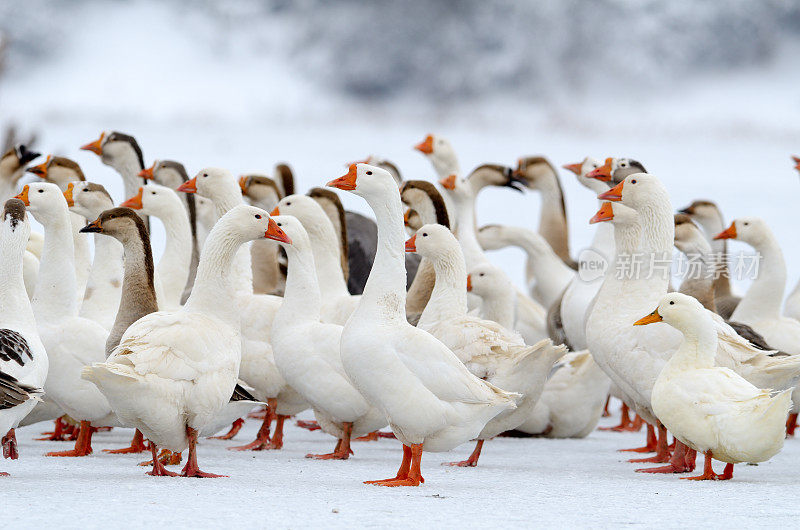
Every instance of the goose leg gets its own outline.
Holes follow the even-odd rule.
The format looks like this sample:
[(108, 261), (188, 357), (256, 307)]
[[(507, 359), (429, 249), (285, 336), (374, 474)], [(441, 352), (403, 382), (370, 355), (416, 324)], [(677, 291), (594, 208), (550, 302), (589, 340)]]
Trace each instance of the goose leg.
[(602, 414), (602, 417), (610, 417), (611, 415), (609, 411), (609, 405), (611, 396), (609, 395), (608, 394), (604, 407)]
[(54, 429), (52, 432), (48, 432), (40, 433), (45, 437), (41, 438), (36, 438), (36, 440), (41, 441), (66, 441), (65, 432), (65, 423), (62, 416), (55, 419), (54, 422)]
[(695, 466), (694, 462), (697, 453), (679, 441), (675, 441), (675, 450), (670, 459), (668, 465), (652, 468), (640, 469), (636, 470), (637, 472), (652, 473), (680, 473), (689, 472), (693, 470)]
[(442, 465), (450, 466), (467, 467), (476, 467), (480, 456), (484, 440), (478, 440), (475, 449), (467, 460), (455, 462), (443, 463)]
[(235, 420), (232, 424), (230, 430), (226, 434), (218, 436), (212, 436), (207, 439), (213, 439), (228, 440), (233, 438), (241, 429), (244, 424), (244, 419), (240, 418)]
[(713, 471), (712, 462), (712, 455), (710, 451), (705, 453), (704, 471), (702, 475), (691, 477), (682, 477), (682, 479), (689, 480), (728, 480), (732, 478), (733, 474), (733, 464), (729, 463), (725, 466), (723, 474), (719, 475)]
[(668, 439), (667, 441), (668, 434), (666, 429), (663, 425), (659, 423), (657, 441), (656, 454), (652, 457), (637, 459), (630, 459), (629, 462), (638, 463), (665, 463), (669, 461), (671, 455), (668, 446)]
[(282, 415), (277, 415), (275, 431), (264, 449), (271, 450), (278, 450), (282, 449), (283, 445), (283, 438), (284, 426), (285, 420), (290, 416)]
[(348, 459), (352, 451), (350, 448), (350, 440), (353, 426), (352, 422), (345, 422), (343, 425), (343, 437), (338, 441), (334, 451), (328, 454), (307, 454), (305, 458), (320, 459), (335, 459), (344, 460)]
[(788, 415), (787, 421), (786, 428), (786, 437), (793, 437), (798, 424), (798, 414), (794, 413)]
[(73, 450), (47, 453), (45, 456), (58, 457), (82, 457), (92, 454), (91, 440), (96, 428), (92, 427), (90, 422), (86, 420), (82, 420), (80, 423), (79, 432), (74, 449)]
[(655, 430), (652, 425), (648, 424), (647, 423), (646, 442), (645, 446), (636, 448), (626, 449), (621, 449), (620, 452), (640, 452), (638, 453), (655, 452), (657, 449), (657, 440)]
[(598, 430), (609, 431), (618, 431), (616, 432), (624, 431), (630, 428), (632, 424), (629, 414), (629, 407), (623, 402), (621, 410), (620, 424), (612, 427), (599, 427)]
[(424, 483), (424, 479), (421, 474), (421, 461), (423, 444), (413, 444), (409, 447), (404, 445), (404, 454), (403, 461), (397, 476), (393, 479), (374, 481), (368, 481), (364, 484), (371, 484), (381, 486), (393, 487), (402, 486), (418, 486), (422, 483)]
[(180, 476), (185, 477), (208, 478), (214, 478), (227, 477), (224, 475), (219, 475), (203, 472), (199, 468), (197, 462), (196, 448), (197, 442), (197, 431), (187, 426), (186, 428), (186, 432), (189, 439), (189, 452), (186, 464), (181, 472)]
[(102, 451), (111, 454), (126, 454), (146, 452), (148, 448), (144, 441), (143, 434), (136, 428), (134, 436), (129, 447), (114, 450), (106, 449)]
[[(178, 452), (178, 453), (173, 452), (167, 449), (162, 449), (158, 457), (162, 465), (179, 465), (182, 460), (182, 453)], [(150, 466), (153, 464), (152, 461), (145, 461), (138, 464), (140, 466)]]
[(2, 439), (3, 458), (9, 458), (15, 461), (19, 457), (16, 438), (15, 435), (15, 429), (11, 428), (8, 432)]
[(296, 426), (311, 431), (320, 430), (320, 427), (317, 421), (311, 420), (296, 420)]
[(165, 468), (164, 465), (157, 455), (157, 448), (154, 443), (150, 442), (150, 449), (152, 456), (152, 470), (146, 473), (147, 475), (154, 476), (179, 476), (178, 474), (170, 471)]
[(267, 449), (270, 441), (270, 425), (275, 415), (276, 405), (276, 399), (270, 398), (268, 401), (268, 412), (265, 416), (260, 427), (255, 440), (248, 444), (242, 446), (228, 447), (229, 450), (243, 451), (250, 450), (258, 451)]

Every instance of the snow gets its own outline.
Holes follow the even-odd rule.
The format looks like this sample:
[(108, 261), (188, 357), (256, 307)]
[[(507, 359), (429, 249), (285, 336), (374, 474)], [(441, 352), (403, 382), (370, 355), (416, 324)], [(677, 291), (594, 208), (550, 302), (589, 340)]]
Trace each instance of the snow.
[[(427, 483), (417, 488), (383, 488), (365, 485), (361, 481), (393, 477), (402, 457), (398, 441), (354, 442), (354, 455), (347, 461), (317, 461), (303, 458), (306, 453), (330, 452), (335, 442), (325, 434), (301, 430), (288, 421), (284, 450), (255, 453), (228, 451), (224, 448), (251, 441), (260, 421), (250, 419), (234, 441), (204, 440), (199, 449), (200, 468), (208, 472), (229, 474), (230, 478), (212, 479), (154, 478), (145, 475), (147, 468), (135, 466), (146, 455), (108, 455), (99, 450), (127, 445), (133, 431), (124, 428), (95, 434), (93, 455), (83, 458), (47, 458), (44, 452), (67, 448), (68, 442), (44, 442), (31, 440), (50, 424), (43, 423), (18, 430), (20, 460), (0, 462), (0, 469), (13, 475), (1, 478), (3, 520), (8, 526), (113, 527), (143, 527), (147, 525), (182, 528), (235, 526), (243, 528), (364, 527), (500, 527), (507, 525), (546, 527), (616, 527), (635, 524), (671, 528), (766, 527), (795, 526), (798, 515), (800, 440), (788, 439), (784, 450), (770, 461), (757, 466), (737, 465), (729, 482), (691, 482), (679, 480), (679, 475), (646, 475), (633, 472), (642, 465), (625, 462), (636, 454), (616, 452), (618, 448), (639, 446), (643, 440), (643, 433), (594, 432), (586, 439), (564, 440), (498, 438), (486, 443), (477, 468), (446, 468), (439, 463), (466, 458), (474, 447), (471, 442), (445, 454), (424, 453), (422, 470)], [(618, 418), (617, 413), (601, 422), (611, 426)]]

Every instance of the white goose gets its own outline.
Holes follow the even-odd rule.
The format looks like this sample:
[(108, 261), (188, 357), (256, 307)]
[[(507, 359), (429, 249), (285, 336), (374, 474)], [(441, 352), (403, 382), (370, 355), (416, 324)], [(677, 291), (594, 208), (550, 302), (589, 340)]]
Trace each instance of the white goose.
[(332, 224), (320, 205), (310, 197), (296, 194), (282, 198), (270, 215), (289, 215), (298, 219), (305, 229), (311, 244), (318, 283), (321, 294), (321, 321), (343, 326), (360, 301), (360, 295), (350, 295), (342, 268), (341, 247), (339, 240)]
[[(286, 237), (264, 211), (254, 207), (242, 205), (234, 208), (220, 220), (210, 234), (207, 247), (201, 258), (194, 290), (185, 306), (178, 311), (152, 313), (140, 319), (128, 328), (119, 345), (105, 363), (96, 363), (84, 369), (84, 377), (94, 382), (113, 403), (122, 421), (140, 429), (154, 446), (161, 446), (176, 452), (189, 448), (187, 463), (180, 475), (195, 477), (217, 477), (199, 470), (197, 463), (196, 448), (198, 434), (229, 401), (235, 387), (241, 354), (240, 318), (237, 304), (221, 304), (219, 300), (228, 299), (235, 293), (232, 262), (239, 247), (247, 241), (263, 237), (282, 239)], [(152, 475), (173, 475), (154, 457)]]
[[(300, 220), (290, 215), (279, 215), (272, 218), (286, 234), (289, 241), (281, 243), (287, 254), (288, 268), (284, 301), (273, 322), (271, 337), (276, 365), (288, 383), (300, 393), (311, 405), (322, 430), (339, 440), (333, 453), (322, 455), (308, 454), (307, 458), (326, 459), (349, 459), (351, 437), (373, 432), (387, 424), (386, 418), (380, 410), (369, 404), (348, 379), (343, 366), (339, 347), (343, 326), (321, 321), (323, 296), (318, 283), (312, 241)], [(285, 199), (298, 197), (293, 195)]]
[[(456, 234), (464, 255), (465, 262), (468, 270), (485, 263), (490, 263), (478, 241), (475, 231), (474, 206), (475, 198), (467, 181), (452, 175), (444, 179), (440, 183), (446, 191), (444, 195), (451, 197), (456, 212), (458, 230)], [(548, 338), (546, 328), (546, 312), (542, 306), (522, 293), (517, 291), (516, 315), (514, 329), (520, 333), (528, 344), (534, 344), (544, 338)], [(488, 171), (486, 166), (475, 170)]]
[(469, 287), (463, 256), (457, 241), (447, 227), (437, 224), (423, 225), (406, 243), (406, 252), (417, 252), (432, 263), (436, 273), (435, 287), (417, 326), (430, 333), (448, 347), (467, 367), (474, 375), (493, 384), (519, 393), (523, 396), (514, 410), (501, 413), (490, 421), (479, 434), (476, 448), (467, 460), (450, 464), (465, 467), (472, 467), (477, 465), (484, 441), (506, 431), (516, 428), (528, 418), (540, 396), (553, 363), (566, 353), (566, 346), (555, 347), (548, 338), (528, 347), (518, 334), (494, 322), (468, 315), (466, 294)]
[(330, 182), (330, 186), (353, 192), (365, 199), (376, 215), (379, 241), (376, 257), (359, 306), (345, 325), (341, 343), (341, 354), (346, 373), (354, 385), (369, 402), (385, 414), (394, 433), (404, 446), (404, 458), (396, 477), (383, 481), (368, 482), (386, 486), (417, 486), (422, 482), (421, 459), (423, 450), (445, 451), (477, 436), (488, 422), (503, 411), (513, 409), (517, 395), (505, 392), (473, 376), (451, 351), (429, 334), (408, 324), (405, 318), (404, 232), (402, 207), (397, 186), (390, 174), (384, 170), (363, 164), (352, 164), (347, 175)]
[[(250, 253), (247, 245), (242, 245), (237, 251), (232, 264), (232, 280), (234, 284), (234, 294), (240, 310), (243, 347), (239, 377), (254, 389), (256, 398), (270, 403), (270, 413), (266, 417), (256, 440), (237, 449), (280, 449), (282, 445), (282, 429), (285, 418), (308, 408), (308, 403), (283, 379), (274, 363), (272, 348), (269, 342), (272, 320), (282, 302), (281, 297), (253, 293)], [(243, 204), (241, 189), (231, 173), (222, 168), (206, 168), (178, 188), (179, 191), (201, 195), (211, 199), (216, 209), (217, 214), (220, 218), (233, 208)], [(269, 439), (271, 418), (277, 413), (277, 426), (273, 438)]]
[[(79, 315), (97, 322), (110, 332), (120, 300), (123, 275), (123, 248), (119, 241), (109, 237), (94, 236), (95, 253)], [(114, 207), (111, 197), (102, 185), (84, 181), (78, 181), (73, 183), (69, 183), (64, 195), (71, 212), (79, 214), (89, 221), (93, 221), (104, 211)]]
[[(38, 332), (32, 309), (24, 285), (22, 268), (24, 254), (30, 231), (30, 226), (26, 216), (24, 204), (15, 198), (5, 202), (0, 233), (0, 248), (3, 258), (0, 262), (0, 271), (3, 281), (0, 285), (0, 434), (4, 458), (18, 459), (15, 430), (19, 424), (33, 409), (42, 393), (48, 370), (48, 358)], [(0, 471), (0, 476), (8, 474)]]
[[(669, 293), (660, 302), (656, 310), (633, 324), (644, 325), (663, 321), (681, 332), (684, 337), (682, 344), (669, 360), (655, 382), (652, 394), (652, 410), (678, 440), (694, 450), (705, 453), (704, 474), (691, 480), (724, 480), (732, 478), (733, 464), (744, 462), (755, 463), (765, 461), (779, 452), (783, 446), (785, 435), (784, 421), (791, 404), (791, 390), (776, 392), (757, 388), (730, 369), (715, 366), (717, 347), (717, 330), (710, 313), (694, 298), (678, 293)], [(714, 474), (711, 462), (712, 458), (727, 462), (723, 475)]]
[(30, 213), (44, 226), (45, 240), (39, 278), (32, 304), (40, 337), (47, 351), (50, 365), (45, 387), (48, 396), (74, 419), (80, 421), (80, 433), (72, 451), (48, 453), (48, 456), (86, 456), (92, 453), (91, 440), (95, 427), (119, 424), (107, 400), (94, 385), (79, 378), (82, 366), (105, 359), (105, 344), (108, 333), (98, 322), (77, 316), (79, 310), (76, 287), (70, 217), (66, 199), (57, 185), (48, 183), (32, 183), (24, 187), (18, 198), (24, 202)]
[(191, 226), (181, 200), (176, 192), (169, 188), (154, 183), (146, 187), (140, 187), (136, 196), (130, 198), (119, 206), (140, 210), (142, 214), (160, 219), (165, 229), (166, 236), (164, 250), (156, 268), (161, 285), (161, 293), (159, 307), (163, 310), (173, 310), (179, 308), (189, 274), (192, 257), (192, 241)]
[(529, 278), (533, 281), (528, 285), (530, 294), (537, 302), (548, 308), (560, 298), (564, 290), (575, 276), (574, 270), (567, 266), (564, 262), (553, 250), (545, 239), (536, 232), (522, 227), (499, 225), (485, 225), (478, 230), (477, 234), (478, 240), (484, 250), (496, 250), (512, 246), (520, 247), (527, 255), (527, 268), (530, 273)]

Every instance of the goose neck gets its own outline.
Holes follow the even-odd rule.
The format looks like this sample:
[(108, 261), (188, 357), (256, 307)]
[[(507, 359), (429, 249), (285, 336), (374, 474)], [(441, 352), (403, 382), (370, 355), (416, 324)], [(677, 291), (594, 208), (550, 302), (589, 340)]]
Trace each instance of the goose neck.
[(39, 273), (33, 298), (33, 305), (37, 315), (46, 316), (72, 316), (77, 314), (78, 310), (77, 284), (74, 265), (74, 244), (69, 213), (64, 202), (63, 210), (50, 212), (45, 219), (40, 220), (44, 228), (44, 241), (40, 265)]
[(466, 291), (467, 275), (465, 262), (459, 247), (456, 245), (432, 259), (435, 275), (435, 284), (429, 300), (420, 318), (419, 327), (426, 329), (436, 322), (453, 318), (463, 317), (467, 312), (467, 296)]
[[(772, 234), (767, 234), (761, 242), (753, 247), (756, 251), (757, 269), (757, 274), (746, 294), (737, 307), (732, 318), (741, 315), (758, 316), (759, 319), (768, 318), (778, 318), (781, 314), (781, 306), (786, 286), (787, 271), (782, 251), (777, 241)], [(742, 264), (748, 264), (749, 260), (742, 259)], [(746, 266), (742, 266), (742, 272), (747, 273)]]
[(3, 258), (0, 262), (0, 314), (3, 320), (3, 325), (9, 327), (26, 327), (32, 330), (35, 326), (34, 317), (24, 284), (22, 265), (26, 239), (10, 232), (10, 228), (3, 226), (4, 233), (0, 241), (0, 254)]
[(292, 245), (285, 247), (288, 261), (287, 274), (283, 302), (279, 311), (281, 321), (285, 318), (295, 321), (299, 320), (319, 322), (321, 316), (321, 294), (315, 271), (315, 262), (311, 248), (299, 249)]

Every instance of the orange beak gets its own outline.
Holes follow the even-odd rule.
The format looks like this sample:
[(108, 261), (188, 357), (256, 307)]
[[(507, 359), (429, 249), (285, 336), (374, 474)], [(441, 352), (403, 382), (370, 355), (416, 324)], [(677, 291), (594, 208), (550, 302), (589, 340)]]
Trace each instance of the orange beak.
[(139, 172), (138, 176), (145, 179), (150, 180), (154, 179), (154, 175), (155, 161), (149, 168), (143, 169), (143, 170)]
[(800, 157), (793, 155), (792, 154), (792, 158), (795, 163), (795, 164), (800, 165)]
[(243, 176), (239, 178), (239, 186), (243, 195), (246, 195), (248, 187), (247, 183), (248, 179), (246, 176)]
[(411, 210), (409, 209), (404, 212), (404, 225), (408, 227), (410, 215)]
[(602, 181), (606, 182), (610, 181), (612, 177), (611, 173), (613, 158), (609, 157), (610, 158), (606, 158), (604, 165), (588, 173), (586, 176), (590, 178), (595, 178)]
[(598, 199), (606, 200), (611, 201), (618, 202), (622, 200), (622, 195), (624, 180), (614, 187), (603, 193), (598, 195)]
[(137, 195), (127, 200), (120, 204), (120, 207), (127, 207), (133, 209), (143, 209), (143, 204), (142, 200), (143, 196), (143, 189), (144, 188), (140, 187)]
[(416, 234), (406, 241), (405, 246), (405, 251), (408, 252), (416, 252), (416, 248), (415, 244), (416, 238)]
[(15, 198), (21, 200), (25, 205), (26, 206), (30, 206), (29, 198), (28, 196), (29, 190), (29, 186), (27, 185), (26, 184), (23, 188), (22, 192), (14, 197)]
[(433, 136), (429, 134), (426, 136), (425, 140), (414, 146), (414, 150), (415, 149), (425, 154), (433, 154)]
[(589, 220), (590, 224), (593, 224), (612, 220), (614, 217), (612, 204), (609, 202), (605, 202), (594, 216)]
[(47, 178), (48, 170), (48, 166), (52, 156), (48, 155), (45, 161), (41, 164), (27, 168), (26, 171), (34, 174), (42, 178)]
[(67, 189), (63, 194), (66, 200), (69, 207), (75, 206), (74, 205), (73, 192), (74, 184), (70, 182), (68, 185)]
[(572, 164), (566, 164), (562, 166), (563, 168), (568, 170), (579, 176), (581, 175), (582, 167), (583, 163), (574, 163)]
[(275, 216), (280, 215), (279, 206), (276, 206), (270, 213), (271, 216)]
[(357, 171), (357, 164), (350, 164), (348, 174), (333, 180), (327, 183), (327, 186), (336, 188), (347, 191), (352, 191), (356, 189)]
[(452, 174), (447, 177), (440, 180), (439, 183), (446, 189), (451, 190), (455, 190), (456, 184), (456, 174)]
[(183, 183), (177, 188), (177, 191), (188, 193), (197, 193), (197, 178), (195, 177)]
[(285, 232), (279, 228), (277, 224), (273, 219), (269, 219), (268, 228), (265, 234), (265, 238), (289, 244), (293, 244), (291, 240)]
[(95, 141), (84, 145), (79, 149), (91, 151), (98, 155), (98, 156), (102, 155), (103, 151), (102, 146), (102, 142), (104, 138), (105, 133), (101, 133), (100, 137)]
[(735, 222), (731, 222), (733, 223), (725, 230), (718, 234), (714, 238), (715, 240), (724, 239), (736, 239), (737, 235), (736, 227), (735, 226)]
[(650, 314), (636, 321), (633, 325), (639, 326), (640, 325), (645, 325), (653, 323), (660, 322), (663, 320), (659, 313), (657, 309)]
[(472, 291), (472, 288), (471, 275), (468, 275), (467, 278), (467, 291), (470, 292)]

